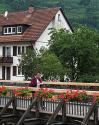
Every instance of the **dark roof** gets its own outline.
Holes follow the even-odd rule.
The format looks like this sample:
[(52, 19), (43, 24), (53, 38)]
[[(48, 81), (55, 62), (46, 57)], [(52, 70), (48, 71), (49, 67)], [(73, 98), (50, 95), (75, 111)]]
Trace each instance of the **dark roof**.
[(0, 15), (0, 25), (2, 26), (11, 25), (15, 25), (22, 24), (29, 25), (29, 26), (22, 35), (6, 35), (0, 36), (0, 42), (9, 42), (24, 41), (35, 41), (39, 38), (41, 34), (45, 29), (54, 17), (56, 14), (60, 9), (59, 7), (54, 7), (56, 8), (48, 8), (38, 9), (34, 9), (33, 13), (31, 14), (28, 13), (28, 11), (20, 12), (16, 12), (8, 13), (8, 16), (6, 17), (3, 16), (5, 15)]

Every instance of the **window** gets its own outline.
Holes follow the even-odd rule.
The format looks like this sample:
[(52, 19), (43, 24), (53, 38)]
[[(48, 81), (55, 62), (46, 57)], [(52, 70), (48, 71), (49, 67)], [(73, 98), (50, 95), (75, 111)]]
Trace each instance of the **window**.
[(24, 54), (25, 53), (24, 46), (22, 46), (22, 54)]
[(22, 33), (22, 26), (18, 26), (17, 29), (17, 33)]
[(24, 54), (26, 50), (25, 51), (25, 46), (18, 46), (18, 55)]
[(3, 32), (5, 34), (17, 34), (22, 33), (22, 26), (18, 26), (16, 27), (4, 27)]
[(60, 14), (58, 14), (58, 21), (61, 22)]
[(7, 28), (4, 28), (4, 34), (7, 34)]
[(11, 47), (4, 47), (3, 45), (3, 56), (11, 56)]
[(15, 34), (16, 32), (16, 27), (5, 27), (4, 30), (4, 34)]
[(9, 34), (10, 32), (11, 34), (11, 28), (7, 28)]
[(3, 48), (2, 53), (3, 51), (3, 55), (5, 58), (5, 46), (3, 46), (2, 50)]
[(6, 56), (11, 56), (11, 47), (6, 47)]
[(16, 28), (14, 26), (12, 29), (12, 33), (16, 33)]
[(18, 67), (18, 75), (22, 75), (22, 71), (21, 67)]
[(13, 56), (17, 56), (17, 46), (13, 46)]
[(21, 55), (21, 47), (18, 47), (18, 55)]
[(15, 66), (13, 66), (13, 76), (16, 76), (17, 74), (17, 67)]

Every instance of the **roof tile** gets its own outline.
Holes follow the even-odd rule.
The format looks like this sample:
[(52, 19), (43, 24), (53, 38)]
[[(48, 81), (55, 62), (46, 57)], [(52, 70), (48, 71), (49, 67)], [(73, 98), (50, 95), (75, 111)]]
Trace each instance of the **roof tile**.
[(51, 8), (39, 9), (35, 9), (32, 14), (28, 14), (28, 11), (20, 12), (16, 12), (8, 13), (8, 15), (6, 19), (3, 15), (0, 15), (0, 24), (1, 26), (8, 25), (12, 25), (25, 24), (29, 25), (29, 26), (22, 35), (12, 35), (0, 36), (0, 42), (9, 42), (24, 41), (35, 41), (39, 38), (41, 34), (45, 29), (51, 21), (55, 15), (59, 10), (61, 8), (57, 7), (55, 8)]

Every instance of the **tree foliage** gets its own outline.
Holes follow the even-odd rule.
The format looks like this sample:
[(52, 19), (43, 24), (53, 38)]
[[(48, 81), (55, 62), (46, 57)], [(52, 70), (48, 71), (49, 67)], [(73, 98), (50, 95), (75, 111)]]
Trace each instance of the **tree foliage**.
[(20, 66), (22, 67), (24, 75), (25, 75), (25, 79), (29, 79), (27, 78), (30, 77), (39, 72), (43, 74), (44, 75), (44, 79), (49, 79), (47, 78), (52, 77), (56, 78), (58, 76), (62, 77), (64, 73), (63, 67), (58, 58), (54, 53), (50, 52), (47, 50), (42, 52), (42, 54), (40, 53), (41, 54), (37, 54), (35, 50), (29, 49), (28, 49), (26, 54), (23, 55), (22, 58)]
[(23, 73), (25, 77), (25, 79), (28, 79), (28, 77), (31, 77), (38, 72), (39, 72), (39, 57), (37, 55), (35, 50), (31, 49), (28, 48), (27, 52), (24, 54), (22, 56), (20, 67), (22, 67)]
[(52, 34), (50, 42), (50, 50), (54, 52), (59, 58), (62, 62), (63, 65), (68, 68), (68, 72), (71, 77), (72, 80), (76, 80), (80, 77), (79, 76), (86, 74), (90, 74), (94, 75), (98, 72), (99, 74), (99, 67), (98, 69), (97, 65), (99, 62), (99, 50), (97, 40), (98, 42), (99, 37), (98, 32), (88, 28), (89, 27), (83, 26), (75, 30), (75, 32), (71, 34), (72, 33), (67, 32), (62, 29), (58, 30), (58, 31), (54, 29), (53, 31), (52, 29)]
[(63, 78), (63, 76), (65, 72), (65, 70), (62, 65), (60, 61), (57, 56), (53, 53), (47, 50), (47, 52), (46, 50), (43, 54), (42, 52), (41, 60), (41, 64), (40, 62), (41, 67), (41, 71), (44, 75), (44, 78), (47, 79), (52, 76), (52, 77), (56, 78), (56, 77), (60, 76), (60, 78)]

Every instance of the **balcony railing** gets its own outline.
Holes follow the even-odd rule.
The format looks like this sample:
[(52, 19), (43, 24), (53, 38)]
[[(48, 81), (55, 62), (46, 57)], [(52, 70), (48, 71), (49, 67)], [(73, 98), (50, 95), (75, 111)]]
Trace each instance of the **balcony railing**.
[(0, 57), (0, 63), (13, 63), (13, 57)]

